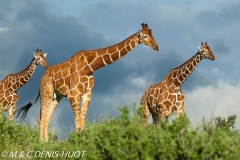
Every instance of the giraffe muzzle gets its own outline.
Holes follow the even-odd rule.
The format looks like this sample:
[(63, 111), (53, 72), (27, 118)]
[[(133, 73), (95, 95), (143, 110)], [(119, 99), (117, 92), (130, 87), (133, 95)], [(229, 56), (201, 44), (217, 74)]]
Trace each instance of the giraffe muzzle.
[(48, 68), (48, 64), (46, 64), (44, 66), (46, 70)]
[(158, 45), (156, 45), (152, 47), (154, 50), (158, 51), (159, 50)]
[(214, 55), (209, 59), (214, 60), (215, 60), (215, 56)]

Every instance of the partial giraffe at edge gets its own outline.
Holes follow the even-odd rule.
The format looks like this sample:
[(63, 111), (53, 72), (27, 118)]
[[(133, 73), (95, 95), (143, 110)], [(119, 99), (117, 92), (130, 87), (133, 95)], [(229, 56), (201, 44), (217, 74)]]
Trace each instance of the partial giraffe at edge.
[(198, 51), (195, 56), (194, 56), (178, 67), (171, 69), (166, 77), (161, 81), (157, 83), (150, 86), (144, 93), (139, 104), (143, 106), (143, 112), (141, 116), (143, 123), (144, 127), (147, 123), (148, 119), (151, 113), (153, 120), (153, 124), (157, 125), (160, 120), (165, 120), (169, 116), (176, 113), (177, 117), (184, 114), (184, 97), (181, 86), (182, 84), (190, 75), (200, 62), (203, 59), (208, 59), (215, 60), (215, 57), (207, 43), (202, 43), (201, 49), (198, 44)]
[[(116, 61), (124, 56), (140, 43), (151, 47), (158, 52), (158, 46), (153, 38), (151, 29), (149, 29), (147, 24), (142, 24), (142, 29), (132, 35), (123, 41), (117, 44), (105, 48), (93, 50), (83, 50), (78, 52), (69, 59), (64, 62), (48, 67), (41, 80), (40, 89), (40, 93), (41, 105), (40, 114), (38, 120), (39, 129), (40, 133), (40, 139), (43, 141), (48, 141), (48, 127), (50, 119), (55, 108), (61, 99), (65, 96), (70, 102), (74, 113), (75, 123), (75, 129), (79, 132), (83, 130), (85, 126), (85, 122), (87, 110), (91, 99), (91, 94), (94, 84), (94, 80), (93, 73), (97, 70), (103, 67)], [(33, 104), (31, 101), (28, 105), (22, 107), (18, 112), (18, 114), (23, 111), (25, 117), (28, 110)], [(81, 107), (80, 104), (80, 99), (81, 101)]]
[(34, 56), (31, 62), (27, 68), (18, 73), (14, 74), (8, 74), (0, 83), (0, 110), (4, 111), (8, 111), (10, 120), (13, 120), (16, 108), (16, 103), (18, 99), (18, 97), (17, 90), (21, 87), (27, 83), (32, 76), (38, 64), (39, 65), (43, 66), (47, 69), (48, 65), (45, 58), (47, 54), (48, 53), (42, 54), (42, 50), (36, 50), (37, 53), (33, 52), (33, 56)]

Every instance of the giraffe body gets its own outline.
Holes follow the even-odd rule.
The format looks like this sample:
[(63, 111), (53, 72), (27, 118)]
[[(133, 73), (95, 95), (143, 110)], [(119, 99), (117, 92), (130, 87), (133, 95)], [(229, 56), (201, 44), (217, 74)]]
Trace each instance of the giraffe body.
[(91, 94), (94, 84), (94, 80), (93, 73), (98, 69), (114, 62), (126, 55), (130, 51), (137, 45), (141, 43), (151, 47), (155, 50), (158, 50), (158, 47), (147, 24), (142, 24), (142, 30), (139, 31), (118, 44), (105, 48), (94, 50), (84, 50), (78, 52), (66, 61), (49, 67), (44, 74), (41, 80), (40, 87), (40, 93), (41, 105), (40, 114), (38, 120), (40, 135), (40, 139), (44, 141), (48, 141), (48, 125), (53, 112), (55, 108), (61, 99), (65, 97), (69, 100), (72, 107), (74, 113), (75, 123), (75, 129), (79, 132), (83, 130), (85, 125), (85, 120), (87, 111), (91, 98)]
[(42, 54), (42, 51), (38, 49), (36, 55), (34, 52), (34, 57), (33, 59), (27, 68), (20, 72), (15, 74), (10, 74), (5, 77), (0, 83), (0, 110), (7, 111), (8, 111), (9, 115), (9, 119), (12, 120), (14, 116), (16, 108), (16, 103), (18, 99), (17, 89), (18, 89), (28, 82), (29, 78), (30, 79), (34, 72), (37, 66), (37, 65), (41, 65), (45, 67), (46, 69), (48, 66), (48, 65), (45, 59), (45, 58), (47, 54)]
[(173, 69), (169, 71), (168, 75), (161, 81), (157, 83), (150, 86), (144, 93), (141, 99), (140, 103), (144, 108), (142, 115), (143, 121), (143, 125), (146, 125), (148, 118), (151, 113), (153, 120), (153, 124), (158, 124), (159, 120), (165, 120), (169, 116), (176, 113), (178, 117), (179, 116), (184, 114), (184, 97), (181, 86), (183, 82), (187, 79), (202, 59), (209, 59), (214, 60), (215, 58), (206, 42), (204, 45), (202, 42), (202, 49), (198, 45), (198, 50), (197, 54), (184, 63), (180, 66)]

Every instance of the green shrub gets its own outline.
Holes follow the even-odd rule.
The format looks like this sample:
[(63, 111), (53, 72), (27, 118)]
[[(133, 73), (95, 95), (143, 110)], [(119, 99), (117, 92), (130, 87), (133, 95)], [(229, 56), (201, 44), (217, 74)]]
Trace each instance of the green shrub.
[(19, 149), (25, 147), (27, 144), (38, 143), (38, 136), (39, 138), (38, 132), (36, 128), (29, 125), (26, 125), (18, 124), (13, 121), (9, 121), (3, 113), (0, 118), (0, 150), (2, 150), (6, 148), (10, 148), (14, 146), (14, 148)]
[[(111, 118), (106, 119), (105, 121), (97, 124), (97, 129), (93, 127), (86, 128), (86, 130), (79, 134), (73, 132), (70, 136), (69, 142), (78, 145), (84, 144), (89, 156), (88, 159), (234, 159), (238, 158), (239, 140), (236, 140), (235, 137), (231, 137), (225, 132), (221, 130), (214, 130), (210, 133), (205, 131), (201, 128), (191, 128), (190, 120), (186, 117), (181, 117), (172, 121), (171, 123), (161, 122), (157, 127), (150, 124), (145, 127), (141, 127), (141, 121), (139, 118), (138, 110), (134, 109), (132, 114), (127, 106), (124, 107), (119, 109), (120, 113), (119, 117), (115, 119)], [(75, 143), (77, 137), (79, 143)]]
[[(186, 117), (182, 117), (172, 120), (171, 123), (161, 122), (156, 126), (149, 124), (145, 127), (142, 127), (141, 119), (139, 118), (142, 108), (136, 108), (135, 105), (131, 111), (127, 106), (123, 107), (119, 107), (119, 115), (117, 118), (109, 117), (86, 124), (86, 128), (80, 134), (73, 131), (69, 134), (69, 139), (65, 140), (52, 140), (55, 134), (50, 132), (50, 138), (49, 142), (43, 142), (39, 141), (39, 135), (37, 127), (29, 125), (24, 125), (12, 122), (9, 122), (5, 116), (0, 116), (0, 151), (8, 151), (12, 150), (25, 151), (57, 151), (61, 152), (72, 151), (87, 151), (82, 159), (141, 159), (146, 160), (161, 159), (182, 159), (186, 160), (191, 159), (240, 159), (239, 155), (240, 145), (239, 133), (235, 126), (235, 117), (221, 120), (232, 125), (228, 125), (224, 124), (225, 127), (219, 127), (212, 121), (204, 123), (204, 128), (200, 126), (193, 128), (188, 118)], [(64, 157), (60, 159), (69, 159), (69, 157)]]

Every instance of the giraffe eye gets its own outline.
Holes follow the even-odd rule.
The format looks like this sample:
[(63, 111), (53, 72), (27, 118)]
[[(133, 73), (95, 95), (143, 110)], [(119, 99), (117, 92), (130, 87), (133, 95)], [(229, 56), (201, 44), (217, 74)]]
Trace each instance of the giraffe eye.
[(147, 38), (147, 36), (145, 35), (142, 37)]

